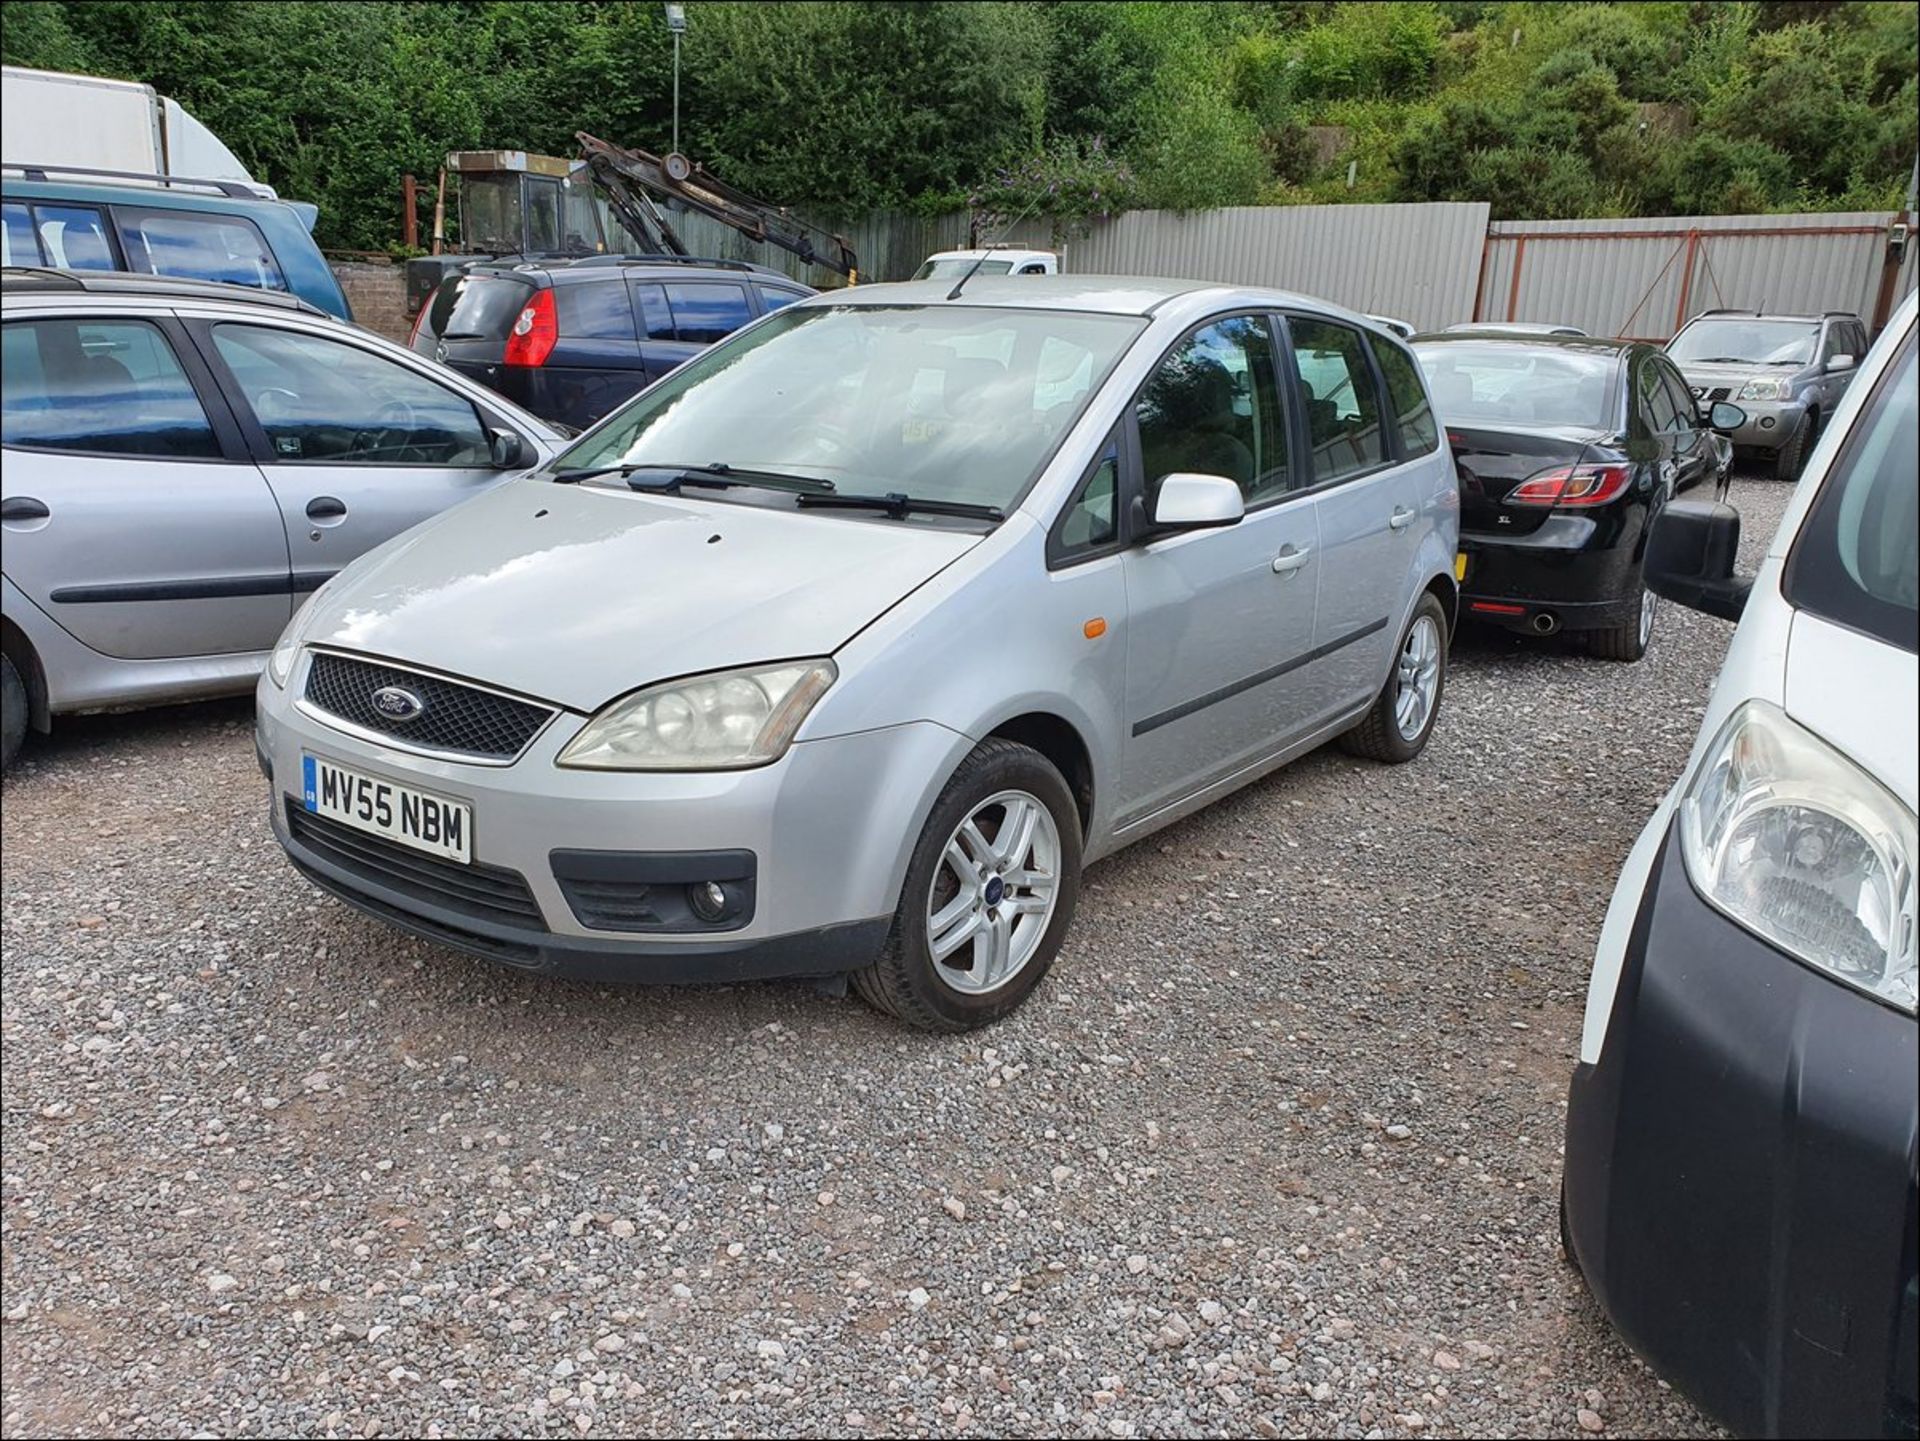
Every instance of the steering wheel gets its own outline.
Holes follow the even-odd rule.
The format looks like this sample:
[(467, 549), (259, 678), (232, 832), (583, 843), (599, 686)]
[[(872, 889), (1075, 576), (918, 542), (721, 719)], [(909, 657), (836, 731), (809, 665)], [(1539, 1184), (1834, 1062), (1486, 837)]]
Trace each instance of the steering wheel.
[(252, 396), (252, 407), (257, 418), (264, 427), (293, 417), (301, 403), (301, 397), (294, 391), (281, 387), (266, 387)]
[(356, 432), (353, 442), (353, 453), (361, 458), (402, 460), (407, 458), (408, 442), (417, 429), (417, 416), (413, 407), (405, 401), (392, 400), (381, 406), (374, 416), (371, 424)]

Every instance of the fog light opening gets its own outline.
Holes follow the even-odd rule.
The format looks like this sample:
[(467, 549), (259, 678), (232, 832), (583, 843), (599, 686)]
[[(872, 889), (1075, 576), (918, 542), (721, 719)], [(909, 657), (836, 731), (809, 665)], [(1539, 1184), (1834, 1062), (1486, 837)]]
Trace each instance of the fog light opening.
[(725, 888), (716, 881), (690, 883), (686, 888), (686, 896), (689, 907), (696, 917), (702, 921), (711, 924), (725, 919), (731, 908), (731, 900)]

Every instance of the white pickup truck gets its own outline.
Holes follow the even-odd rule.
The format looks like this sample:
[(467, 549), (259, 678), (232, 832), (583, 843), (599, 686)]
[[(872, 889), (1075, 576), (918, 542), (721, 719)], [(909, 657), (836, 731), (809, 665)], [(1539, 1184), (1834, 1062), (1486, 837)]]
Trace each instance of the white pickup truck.
[(960, 249), (938, 252), (928, 257), (913, 275), (914, 280), (959, 278), (966, 275), (978, 264), (978, 273), (984, 275), (1008, 275), (1060, 274), (1060, 259), (1056, 252), (996, 245), (982, 248)]

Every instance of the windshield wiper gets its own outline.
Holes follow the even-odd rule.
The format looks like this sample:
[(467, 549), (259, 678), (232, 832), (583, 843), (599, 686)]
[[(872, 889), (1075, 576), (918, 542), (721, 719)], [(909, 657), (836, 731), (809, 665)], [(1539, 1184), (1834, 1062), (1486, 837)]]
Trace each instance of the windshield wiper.
[[(603, 466), (552, 472), (553, 483), (569, 484), (617, 474), (633, 489), (647, 491), (674, 490), (687, 483), (713, 487), (747, 486), (808, 494), (833, 492), (833, 482), (825, 479), (734, 467), (723, 463), (701, 464), (666, 464), (655, 462), (625, 462)], [(663, 481), (637, 480), (631, 478), (641, 471), (670, 472)]]
[(795, 503), (802, 508), (851, 508), (883, 510), (896, 519), (913, 513), (952, 516), (998, 522), (1005, 519), (1005, 513), (999, 508), (987, 505), (916, 498), (901, 492), (893, 492), (882, 495), (864, 494), (802, 494)]

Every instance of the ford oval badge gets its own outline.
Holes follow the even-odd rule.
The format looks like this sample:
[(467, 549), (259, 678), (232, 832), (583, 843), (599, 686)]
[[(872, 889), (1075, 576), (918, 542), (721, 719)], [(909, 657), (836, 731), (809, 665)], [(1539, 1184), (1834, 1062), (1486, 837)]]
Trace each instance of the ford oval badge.
[(372, 706), (380, 716), (394, 722), (408, 722), (418, 717), (425, 709), (425, 703), (416, 693), (399, 686), (385, 686), (373, 692), (371, 698)]

